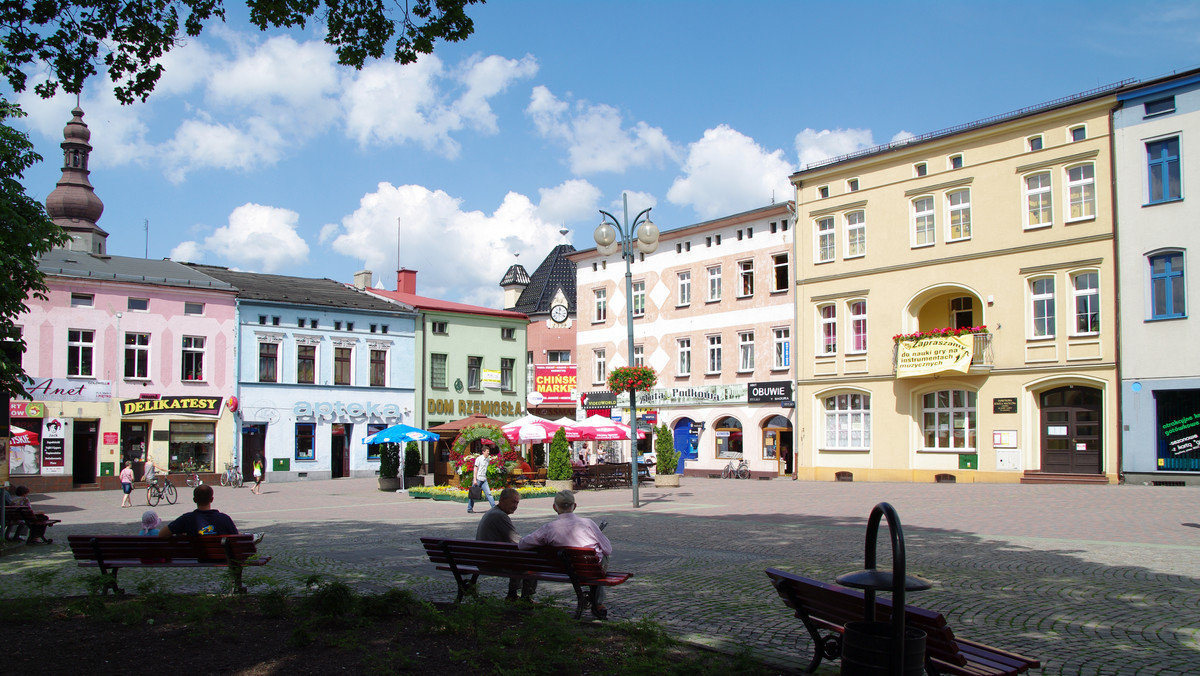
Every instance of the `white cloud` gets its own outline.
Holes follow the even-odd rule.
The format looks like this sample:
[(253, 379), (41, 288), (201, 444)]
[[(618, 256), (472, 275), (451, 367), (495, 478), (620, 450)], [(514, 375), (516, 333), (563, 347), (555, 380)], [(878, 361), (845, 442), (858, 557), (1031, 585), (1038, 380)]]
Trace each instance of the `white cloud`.
[(174, 247), (169, 254), (169, 259), (178, 262), (186, 262), (199, 263), (204, 261), (204, 249), (197, 241), (184, 241)]
[(574, 221), (592, 219), (598, 221), (599, 215), (597, 210), (601, 192), (597, 187), (583, 179), (572, 179), (552, 188), (539, 189), (540, 201), (537, 210), (538, 217), (546, 222), (565, 224)]
[(701, 218), (715, 218), (770, 204), (773, 198), (777, 203), (791, 198), (792, 190), (788, 177), (794, 168), (786, 161), (782, 150), (769, 152), (752, 139), (725, 125), (721, 125), (713, 129), (706, 130), (702, 139), (690, 145), (683, 167), (684, 176), (677, 178), (667, 193), (667, 199), (674, 204), (689, 205)]
[(250, 203), (235, 208), (230, 215), (228, 225), (219, 228), (211, 235), (205, 239), (204, 248), (234, 262), (244, 268), (269, 273), (286, 267), (306, 263), (309, 251), (308, 244), (296, 233), (296, 226), (299, 216), (295, 211)]
[(904, 130), (898, 132), (891, 138), (891, 142), (895, 142), (907, 140), (915, 137), (915, 134)]
[(794, 138), (801, 168), (815, 162), (875, 146), (871, 131), (867, 129), (842, 129), (817, 131), (807, 127)]
[(202, 168), (249, 170), (261, 164), (269, 164), (277, 161), (282, 150), (282, 140), (276, 127), (261, 118), (248, 118), (246, 122), (247, 130), (232, 125), (212, 123), (198, 120), (186, 120), (179, 126), (174, 137), (160, 147), (160, 152), (176, 161), (164, 167), (167, 178), (176, 183), (182, 182), (190, 171)]
[(661, 129), (640, 121), (630, 129), (623, 129), (620, 111), (611, 106), (578, 101), (572, 110), (568, 104), (558, 99), (545, 86), (534, 87), (529, 106), (525, 109), (541, 135), (568, 145), (569, 166), (573, 173), (622, 172), (631, 167), (662, 166), (664, 160), (678, 161), (678, 152)]
[(491, 214), (462, 210), (461, 201), (442, 191), (433, 191), (418, 185), (395, 186), (385, 182), (360, 200), (359, 208), (342, 219), (342, 233), (331, 242), (333, 251), (362, 260), (364, 268), (373, 270), (390, 288), (394, 288), (398, 230), (400, 267), (418, 270), (417, 294), (437, 298), (460, 298), (465, 302), (499, 309), (503, 292), (498, 285), (505, 271), (515, 260), (512, 254), (519, 253), (523, 265), (537, 265), (559, 239), (559, 223), (544, 220), (527, 197), (510, 192)]

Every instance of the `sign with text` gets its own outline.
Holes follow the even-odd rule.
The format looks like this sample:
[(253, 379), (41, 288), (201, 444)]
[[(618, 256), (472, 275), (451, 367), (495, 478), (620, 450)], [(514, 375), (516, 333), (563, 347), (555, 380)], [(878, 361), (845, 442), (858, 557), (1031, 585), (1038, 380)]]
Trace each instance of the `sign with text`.
[(1158, 427), (1157, 438), (1157, 469), (1161, 471), (1200, 471), (1200, 391), (1194, 390), (1154, 391)]
[(1002, 414), (1017, 413), (1017, 397), (1004, 397), (1002, 398), (993, 398), (993, 413), (998, 414)]
[(770, 381), (768, 382), (750, 382), (748, 388), (748, 403), (753, 404), (785, 402), (792, 399), (792, 381)]
[(577, 389), (577, 367), (573, 364), (534, 364), (534, 390), (543, 396), (543, 404), (555, 405), (560, 404), (573, 404), (572, 393)]
[[(637, 407), (656, 407), (732, 404), (747, 404), (747, 385), (743, 383), (722, 385), (673, 387), (674, 388), (655, 388), (637, 394)], [(616, 396), (618, 407), (628, 407), (629, 397), (627, 391)]]
[(99, 380), (74, 380), (63, 378), (35, 379), (24, 387), (29, 399), (39, 401), (106, 401), (111, 399), (111, 381)]
[(497, 370), (481, 369), (481, 384), (484, 389), (501, 389), (502, 384), (501, 371)]
[(43, 418), (45, 413), (45, 408), (43, 404), (35, 402), (17, 401), (10, 401), (9, 410), (10, 418)]
[(124, 400), (120, 402), (122, 416), (174, 414), (187, 414), (211, 416), (219, 416), (222, 399), (218, 397), (163, 397), (159, 399), (142, 399)]
[(44, 438), (42, 448), (42, 474), (47, 475), (58, 475), (65, 474), (65, 439), (59, 438)]
[(913, 340), (902, 340), (897, 343), (897, 355), (896, 378), (929, 376), (947, 371), (968, 372), (972, 361), (974, 342), (973, 334), (963, 336), (934, 336)]

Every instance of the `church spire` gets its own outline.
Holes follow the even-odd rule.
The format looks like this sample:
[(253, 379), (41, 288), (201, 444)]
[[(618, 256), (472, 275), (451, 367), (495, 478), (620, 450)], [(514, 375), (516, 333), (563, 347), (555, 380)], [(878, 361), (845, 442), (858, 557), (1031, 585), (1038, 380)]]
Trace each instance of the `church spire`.
[(70, 249), (105, 255), (107, 233), (96, 224), (103, 212), (104, 206), (89, 181), (88, 159), (92, 148), (90, 144), (90, 131), (82, 119), (84, 111), (77, 105), (72, 111), (73, 116), (64, 129), (62, 176), (46, 201), (47, 212), (55, 223), (67, 231), (71, 236)]

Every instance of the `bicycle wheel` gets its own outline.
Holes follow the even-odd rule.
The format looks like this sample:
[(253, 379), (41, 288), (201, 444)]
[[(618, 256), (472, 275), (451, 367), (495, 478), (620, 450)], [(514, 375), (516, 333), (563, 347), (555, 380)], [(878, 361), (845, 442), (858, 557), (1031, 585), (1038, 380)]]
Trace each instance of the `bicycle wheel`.
[(167, 484), (163, 491), (164, 494), (168, 503), (172, 505), (176, 503), (177, 499), (177, 492), (174, 486), (170, 484)]
[(738, 479), (748, 479), (750, 475), (749, 467), (741, 466), (736, 470), (736, 475)]
[(224, 487), (225, 486), (229, 486), (231, 483), (230, 476), (230, 472), (221, 473), (220, 478), (220, 485)]
[(231, 484), (232, 485), (237, 488), (240, 488), (244, 486), (244, 480), (241, 472), (235, 470)]
[(731, 466), (727, 465), (722, 471), (722, 478), (725, 479), (731, 478), (733, 475), (733, 470)]
[(157, 506), (160, 500), (161, 494), (154, 486), (147, 487), (147, 504), (151, 506)]

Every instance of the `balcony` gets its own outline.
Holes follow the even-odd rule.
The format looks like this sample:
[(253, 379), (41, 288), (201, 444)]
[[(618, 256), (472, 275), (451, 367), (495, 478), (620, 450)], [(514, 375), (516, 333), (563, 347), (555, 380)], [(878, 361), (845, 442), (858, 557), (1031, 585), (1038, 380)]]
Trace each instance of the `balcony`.
[[(963, 334), (960, 338), (970, 337), (971, 341), (971, 355), (967, 374), (988, 374), (993, 368), (992, 334), (986, 332)], [(916, 377), (931, 376), (941, 372), (959, 370), (953, 363), (947, 363), (944, 368), (938, 370), (936, 359), (931, 359), (929, 367), (919, 372), (899, 373), (899, 362), (900, 344), (898, 341), (893, 347), (893, 377)], [(941, 341), (943, 337), (937, 336), (927, 336), (906, 342), (914, 349), (928, 348)]]

